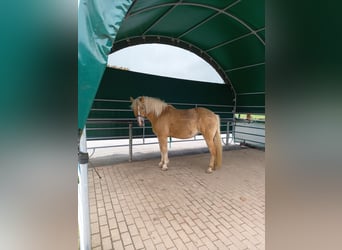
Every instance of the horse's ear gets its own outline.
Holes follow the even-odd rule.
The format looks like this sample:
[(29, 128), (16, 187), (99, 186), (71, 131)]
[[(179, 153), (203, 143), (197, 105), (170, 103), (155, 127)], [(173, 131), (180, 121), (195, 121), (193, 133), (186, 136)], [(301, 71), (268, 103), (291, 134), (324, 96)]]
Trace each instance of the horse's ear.
[(144, 96), (140, 97), (140, 102), (144, 103), (144, 97), (142, 97)]
[(134, 100), (134, 98), (132, 97), (130, 97), (130, 101), (133, 102)]

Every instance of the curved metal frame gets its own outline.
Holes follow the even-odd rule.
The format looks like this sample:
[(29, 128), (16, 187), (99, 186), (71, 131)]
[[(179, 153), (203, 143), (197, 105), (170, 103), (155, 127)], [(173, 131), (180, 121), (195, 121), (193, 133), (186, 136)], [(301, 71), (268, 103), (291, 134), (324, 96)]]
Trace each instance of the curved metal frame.
[[(167, 3), (156, 5), (139, 10), (133, 13), (129, 12), (126, 17), (127, 18), (131, 17), (129, 16), (134, 16), (142, 13), (148, 11), (158, 8), (168, 6), (172, 6), (171, 11), (174, 7), (179, 6), (193, 6), (205, 8), (213, 10), (217, 12), (217, 13), (213, 15), (215, 16), (219, 14), (223, 14), (235, 20), (250, 31), (250, 33), (256, 36), (261, 43), (265, 46), (265, 41), (256, 33), (258, 32), (264, 29), (264, 28), (257, 30), (252, 29), (249, 25), (239, 18), (225, 11), (227, 10), (242, 1), (238, 0), (233, 3), (229, 5), (222, 9), (217, 8), (210, 5), (203, 4), (197, 3), (191, 3), (181, 2), (171, 3)], [(192, 28), (191, 29), (191, 30), (196, 28), (206, 22), (202, 22)], [(210, 20), (213, 16), (212, 16), (208, 18), (207, 17), (206, 21)], [(161, 19), (156, 20), (159, 22), (160, 20)], [(152, 26), (155, 24), (153, 22)], [(189, 29), (186, 33), (190, 31)], [(180, 35), (183, 36), (184, 34)]]

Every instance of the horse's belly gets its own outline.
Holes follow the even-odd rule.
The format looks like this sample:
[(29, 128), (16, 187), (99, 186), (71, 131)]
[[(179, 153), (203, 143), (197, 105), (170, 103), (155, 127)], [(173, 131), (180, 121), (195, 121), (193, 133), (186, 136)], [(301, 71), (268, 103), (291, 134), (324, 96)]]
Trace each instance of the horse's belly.
[(197, 134), (198, 134), (198, 130), (196, 128), (192, 129), (186, 128), (176, 128), (178, 129), (173, 128), (173, 129), (171, 128), (170, 132), (170, 136), (176, 138), (181, 139), (185, 139), (193, 137)]

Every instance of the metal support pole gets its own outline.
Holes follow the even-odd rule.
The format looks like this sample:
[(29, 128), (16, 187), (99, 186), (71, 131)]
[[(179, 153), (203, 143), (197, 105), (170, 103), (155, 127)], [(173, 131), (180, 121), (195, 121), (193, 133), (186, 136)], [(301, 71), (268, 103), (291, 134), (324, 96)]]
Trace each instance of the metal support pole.
[[(85, 162), (79, 160), (78, 167), (78, 177), (79, 181), (78, 186), (78, 224), (79, 228), (80, 246), (80, 250), (91, 250), (90, 227), (89, 209), (88, 194), (88, 162), (84, 163)], [(86, 129), (84, 128), (81, 135), (79, 145), (79, 153), (87, 155), (86, 134)]]
[(234, 121), (232, 123), (232, 140), (235, 144), (235, 135), (236, 125), (236, 121), (234, 118)]
[(145, 144), (145, 122), (143, 125), (143, 144)]
[(133, 140), (133, 136), (132, 127), (132, 123), (129, 123), (129, 162), (132, 162), (132, 156)]
[(227, 124), (226, 139), (226, 145), (228, 145), (229, 141), (229, 136), (230, 132), (229, 125), (230, 127), (230, 123), (228, 120)]

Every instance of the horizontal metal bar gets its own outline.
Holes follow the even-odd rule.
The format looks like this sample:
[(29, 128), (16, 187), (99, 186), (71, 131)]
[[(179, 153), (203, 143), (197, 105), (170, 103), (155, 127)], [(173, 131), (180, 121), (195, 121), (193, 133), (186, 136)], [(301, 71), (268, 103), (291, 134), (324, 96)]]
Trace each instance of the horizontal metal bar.
[(213, 113), (220, 114), (233, 114), (233, 112), (223, 111), (216, 111)]
[(130, 100), (126, 100), (112, 99), (94, 99), (94, 101), (110, 102), (122, 102), (131, 103), (131, 101)]
[(235, 131), (235, 134), (238, 134), (249, 135), (261, 137), (265, 137), (265, 135), (261, 135), (252, 133), (237, 131)]
[(122, 129), (121, 130), (125, 129), (128, 130), (128, 127), (117, 127), (115, 128), (87, 128), (87, 131), (91, 131), (104, 130), (118, 130)]
[(135, 123), (135, 119), (134, 121), (125, 120), (119, 119), (121, 120), (117, 120), (102, 118), (98, 118), (100, 119), (95, 118), (91, 118), (86, 121), (87, 124), (99, 124), (103, 125), (114, 124), (127, 124), (127, 127), (129, 123)]
[(248, 93), (237, 93), (237, 96), (246, 95), (261, 95), (266, 93), (264, 92), (250, 92)]
[(119, 136), (103, 137), (93, 137), (87, 136), (87, 140), (90, 141), (106, 140), (113, 140), (122, 139), (126, 139), (129, 137), (127, 136)]
[(265, 108), (265, 106), (255, 106), (241, 105), (237, 105), (236, 107), (238, 108), (241, 107), (239, 108), (243, 107), (256, 108)]
[(92, 108), (91, 111), (107, 111), (111, 112), (111, 111), (126, 112), (132, 112), (132, 110), (130, 109), (116, 109), (100, 108)]
[(253, 127), (253, 125), (258, 124), (266, 124), (266, 120), (254, 120), (252, 119), (248, 121), (249, 120), (238, 118), (236, 118), (235, 121), (236, 126), (242, 126), (240, 127), (247, 126)]
[(131, 123), (135, 122), (137, 121), (133, 118), (121, 118), (117, 119), (113, 118), (88, 118), (87, 121), (87, 123)]
[[(103, 127), (105, 128), (97, 128), (99, 127), (93, 128), (89, 127), (89, 129), (87, 126), (87, 131), (105, 130), (127, 130), (130, 128), (126, 127), (121, 127), (107, 128)], [(138, 127), (139, 126), (135, 127), (132, 127), (132, 129), (142, 129), (142, 127)], [(144, 127), (147, 128), (153, 128), (151, 127)]]
[(264, 129), (264, 127), (260, 127), (262, 128), (253, 126), (251, 125), (256, 124), (264, 124), (267, 122), (263, 121), (254, 121), (249, 123), (247, 122), (243, 123), (239, 122), (236, 122), (235, 126), (237, 127), (241, 127), (252, 128)]
[(88, 118), (87, 121), (97, 121), (95, 120), (102, 121), (118, 121), (131, 122), (135, 121), (135, 118)]
[[(98, 131), (113, 130), (128, 130), (128, 127), (121, 127), (107, 128), (103, 127), (105, 128), (93, 127), (95, 128), (87, 128), (87, 131)], [(135, 126), (137, 127), (133, 127), (131, 128), (136, 130), (138, 129), (142, 129), (141, 127)]]
[(237, 139), (238, 140), (242, 142), (243, 141), (248, 141), (260, 144), (265, 145), (265, 144), (266, 143), (257, 141), (246, 139), (235, 138), (235, 143)]
[[(103, 137), (93, 137), (87, 136), (87, 140), (91, 141), (100, 140), (108, 140), (127, 139), (128, 141), (128, 135), (126, 136), (119, 136)], [(145, 137), (150, 138), (155, 138), (155, 135), (153, 134), (148, 134), (146, 135), (145, 136)], [(133, 139), (142, 139), (142, 137), (140, 136), (133, 136)]]
[[(265, 130), (265, 128), (252, 127), (244, 126), (239, 126), (235, 125), (236, 128), (245, 128), (252, 129), (261, 130)], [(236, 133), (241, 133), (237, 131), (236, 131)]]

